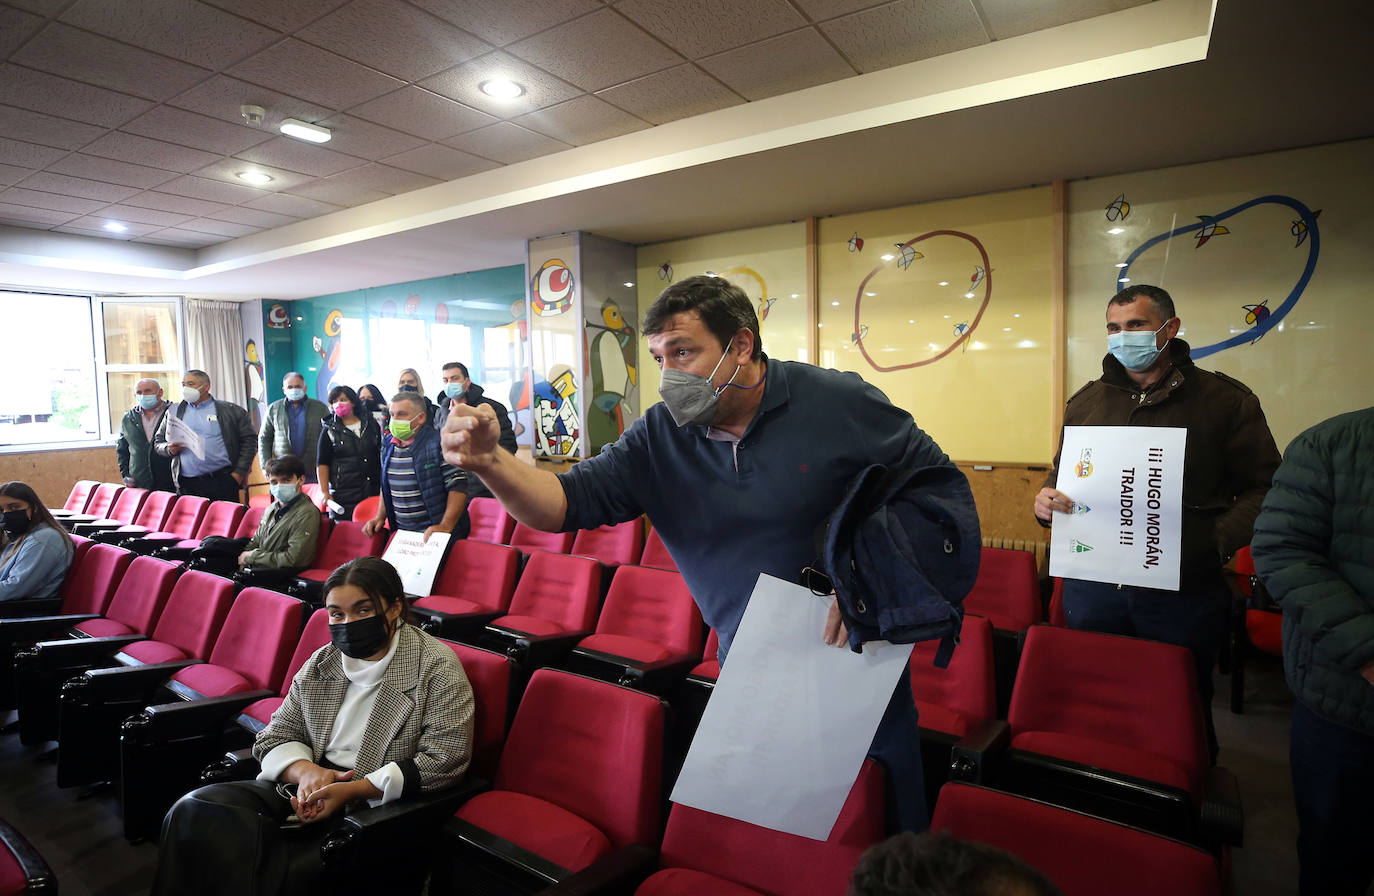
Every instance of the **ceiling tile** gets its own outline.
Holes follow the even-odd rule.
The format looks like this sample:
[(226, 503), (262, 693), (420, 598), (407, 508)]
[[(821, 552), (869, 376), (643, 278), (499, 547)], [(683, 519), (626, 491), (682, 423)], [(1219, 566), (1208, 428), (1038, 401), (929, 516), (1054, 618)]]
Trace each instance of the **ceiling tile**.
[(0, 185), (14, 184), (34, 173), (33, 169), (25, 168), (4, 164), (0, 164)]
[(347, 0), (291, 0), (287, 2), (280, 0), (204, 0), (214, 6), (284, 32), (292, 32), (308, 24), (347, 2)]
[(262, 106), (266, 112), (263, 123), (255, 129), (262, 133), (265, 138), (276, 135), (281, 119), (290, 118), (312, 122), (320, 120), (331, 113), (328, 107), (287, 95), (223, 75), (216, 76), (170, 100), (169, 105), (196, 112), (236, 126), (245, 126), (239, 107), (246, 104)]
[(410, 0), (414, 4), (431, 12), (495, 45), (508, 44), (602, 7), (596, 0)]
[[(581, 90), (528, 63), (507, 53), (498, 51), (488, 54), (424, 81), (421, 86), (500, 118), (509, 118), (562, 102), (582, 94)], [(496, 77), (507, 78), (523, 86), (526, 92), (520, 97), (509, 100), (498, 100), (480, 92), (479, 84)]]
[(886, 4), (892, 0), (792, 0), (811, 21), (818, 22), (866, 9)]
[(10, 61), (61, 76), (113, 89), (148, 99), (161, 101), (184, 91), (210, 74), (208, 70), (160, 56), (58, 23), (53, 23), (11, 57)]
[(139, 207), (125, 203), (106, 206), (101, 214), (110, 216), (124, 222), (133, 222), (161, 227), (173, 226), (189, 219), (194, 215), (183, 214)]
[(993, 39), (999, 40), (1117, 11), (1144, 4), (1150, 0), (1059, 0), (1053, 3), (1027, 4), (1019, 0), (982, 0), (980, 7), (986, 20)]
[(680, 66), (598, 92), (597, 96), (653, 124), (657, 124), (701, 114), (745, 102), (741, 97), (692, 63)]
[(71, 150), (78, 149), (105, 133), (106, 129), (11, 106), (0, 105), (0, 132), (13, 139)]
[(257, 54), (230, 69), (228, 73), (235, 77), (320, 104), (330, 109), (346, 109), (402, 87), (404, 82), (295, 39), (288, 39)]
[(153, 191), (146, 191), (126, 199), (122, 204), (183, 214), (187, 216), (207, 216), (232, 206), (222, 203)]
[(383, 160), (386, 164), (445, 180), (453, 180), (497, 167), (499, 163), (439, 144), (430, 144)]
[(299, 38), (353, 60), (411, 81), (416, 81), (490, 51), (490, 46), (462, 30), (424, 11), (399, 0), (354, 0), (350, 3), (297, 33)]
[(333, 130), (333, 137), (329, 144), (332, 149), (363, 159), (374, 160), (411, 149), (426, 144), (426, 139), (402, 133), (392, 128), (376, 124), (360, 118), (339, 113), (317, 121), (317, 123)]
[(54, 231), (64, 233), (88, 237), (93, 237), (127, 242), (133, 239), (128, 233), (118, 233), (107, 231), (102, 228), (93, 228), (88, 226), (78, 227), (65, 225), (52, 228)]
[(862, 72), (871, 72), (988, 43), (989, 39), (973, 6), (966, 0), (899, 0), (895, 3), (835, 19), (818, 26), (848, 60)]
[(36, 191), (18, 187), (0, 190), (0, 202), (49, 210), (70, 212), (74, 214), (89, 214), (108, 205), (106, 201)]
[(647, 128), (647, 123), (593, 96), (583, 96), (547, 109), (542, 110), (520, 117), (515, 123), (573, 145), (585, 145)]
[(221, 155), (233, 154), (271, 138), (271, 133), (242, 122), (235, 124), (169, 106), (159, 106), (121, 127), (122, 131), (168, 141)]
[(751, 101), (758, 100), (855, 75), (853, 68), (813, 29), (804, 29), (698, 61), (700, 66)]
[(496, 119), (485, 113), (418, 87), (411, 86), (349, 110), (353, 115), (431, 140), (438, 140), (493, 123)]
[(785, 0), (752, 0), (748, 4), (727, 0), (697, 0), (687, 3), (676, 0), (623, 0), (614, 8), (666, 43), (691, 59), (721, 52), (805, 26), (808, 22)]
[(249, 183), (237, 176), (239, 172), (248, 171), (260, 172), (271, 177), (272, 181), (257, 188), (265, 192), (276, 192), (288, 190), (312, 181), (312, 176), (253, 162), (230, 158), (220, 160), (194, 172), (195, 176), (213, 179), (236, 185), (243, 185)]
[(682, 57), (608, 7), (551, 29), (507, 47), (512, 54), (588, 91), (595, 91), (673, 66), (683, 61)]
[(139, 0), (135, 3), (110, 3), (105, 0), (78, 0), (59, 17), (62, 22), (104, 35), (170, 57), (215, 70), (230, 65), (282, 38), (278, 32), (244, 20), (194, 0)]
[(257, 232), (263, 228), (229, 222), (207, 219), (194, 219), (179, 225), (179, 229), (213, 234), (233, 238), (243, 236)]
[(13, 8), (0, 6), (0, 58), (6, 57), (21, 46), (45, 24), (44, 18)]
[(152, 106), (148, 101), (13, 64), (2, 64), (0, 68), (0, 94), (8, 104), (40, 112), (60, 110), (63, 117), (106, 127), (117, 127)]
[(288, 194), (272, 194), (246, 204), (248, 207), (291, 216), (295, 218), (311, 218), (339, 210), (337, 206)]
[(62, 224), (79, 216), (68, 212), (38, 209), (15, 205), (0, 201), (0, 222), (11, 224), (28, 225), (43, 225), (49, 227)]
[(508, 122), (499, 122), (493, 125), (452, 138), (443, 142), (458, 149), (508, 164), (519, 162), (571, 148), (571, 146), (541, 134)]
[(79, 154), (72, 154), (49, 166), (48, 171), (137, 188), (145, 189), (160, 185), (175, 177), (177, 172), (147, 167), (123, 161)]
[(109, 133), (86, 146), (83, 153), (164, 169), (173, 172), (189, 173), (218, 160), (220, 155), (137, 135), (117, 131)]
[(291, 195), (297, 195), (343, 207), (354, 207), (389, 197), (390, 193), (381, 192), (364, 187), (342, 182), (334, 178), (315, 179), (306, 185), (291, 190)]
[[(66, 222), (65, 227), (75, 230), (86, 230), (117, 239), (130, 239), (160, 229), (158, 226), (125, 221), (116, 217), (103, 215), (82, 217)], [(107, 230), (104, 226), (106, 221), (116, 220), (125, 225), (126, 230), (117, 232)]]
[(190, 247), (202, 247), (226, 241), (224, 236), (170, 227), (151, 233), (142, 240), (147, 242), (160, 241), (175, 245)]
[(29, 189), (114, 202), (122, 201), (139, 192), (135, 188), (44, 171), (34, 174), (22, 182), (22, 186)]
[(440, 183), (438, 179), (402, 170), (378, 163), (372, 163), (331, 177), (325, 182), (338, 182), (394, 195), (403, 193)]
[(158, 191), (234, 205), (240, 204), (265, 195), (263, 191), (242, 185), (234, 184), (192, 176), (183, 176), (160, 186)]
[(327, 176), (363, 164), (363, 160), (316, 145), (282, 136), (270, 140), (237, 154), (237, 158), (273, 167), (314, 176)]
[(0, 163), (33, 168), (44, 168), (67, 154), (66, 150), (0, 137)]
[(299, 218), (243, 207), (231, 207), (213, 216), (215, 220), (231, 222), (261, 228), (273, 228), (297, 222)]
[(8, 5), (21, 8), (38, 14), (46, 18), (53, 18), (70, 0), (7, 0)]

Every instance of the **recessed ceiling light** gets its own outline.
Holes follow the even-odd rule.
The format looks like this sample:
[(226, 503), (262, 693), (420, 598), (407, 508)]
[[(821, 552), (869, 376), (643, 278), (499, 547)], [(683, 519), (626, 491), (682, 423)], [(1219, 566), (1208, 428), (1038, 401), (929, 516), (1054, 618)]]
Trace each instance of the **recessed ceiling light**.
[(632, 282), (628, 282), (628, 281), (623, 284), (626, 288), (630, 288), (636, 285)]
[(1107, 233), (1111, 235), (1116, 235), (1120, 234), (1124, 232), (1124, 228), (1119, 227), (1115, 227), (1108, 230)]
[(332, 133), (330, 129), (294, 119), (290, 118), (283, 120), (279, 127), (280, 132), (296, 139), (314, 143), (325, 143), (331, 139)]
[(1118, 268), (1123, 268), (1127, 267), (1127, 263), (1125, 262), (1121, 262), (1123, 263), (1118, 263), (1114, 266)]
[(885, 254), (880, 257), (882, 261), (889, 261), (894, 260), (895, 256), (891, 254)]
[(253, 184), (265, 184), (270, 182), (274, 179), (269, 175), (262, 172), (249, 170), (245, 171), (237, 172), (236, 176), (243, 181)]
[(488, 96), (498, 99), (512, 99), (522, 95), (526, 92), (522, 85), (505, 78), (494, 78), (480, 84), (479, 89)]
[(949, 285), (949, 281), (939, 281), (938, 285), (943, 287)]
[(838, 307), (841, 303), (837, 300), (831, 302), (831, 305), (834, 306)]
[(1131, 282), (1131, 278), (1126, 278), (1122, 277), (1124, 278), (1119, 278), (1119, 283), (1127, 283)]
[(965, 293), (965, 298), (969, 299), (973, 299), (975, 297), (974, 293), (970, 292), (969, 293)]
[(127, 225), (117, 221), (108, 221), (103, 225), (105, 230), (122, 233), (128, 230)]

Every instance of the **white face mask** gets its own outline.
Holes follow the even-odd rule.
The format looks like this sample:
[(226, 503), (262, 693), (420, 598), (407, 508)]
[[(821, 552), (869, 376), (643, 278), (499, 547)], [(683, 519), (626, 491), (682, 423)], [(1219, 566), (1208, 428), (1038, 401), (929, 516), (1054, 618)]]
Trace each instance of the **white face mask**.
[(1167, 322), (1155, 331), (1124, 331), (1108, 335), (1108, 351), (1128, 370), (1139, 373), (1148, 369), (1152, 366), (1163, 349), (1156, 346), (1156, 335), (1167, 326)]
[(183, 400), (189, 403), (195, 403), (201, 401), (201, 391), (188, 386), (182, 386), (182, 396)]
[(737, 366), (729, 381), (718, 388), (714, 386), (712, 378), (728, 355), (728, 351), (723, 351), (722, 357), (708, 377), (675, 369), (667, 368), (662, 371), (659, 392), (675, 423), (679, 428), (691, 425), (708, 425), (713, 422), (717, 408), (719, 396), (727, 386), (731, 384), (741, 368)]

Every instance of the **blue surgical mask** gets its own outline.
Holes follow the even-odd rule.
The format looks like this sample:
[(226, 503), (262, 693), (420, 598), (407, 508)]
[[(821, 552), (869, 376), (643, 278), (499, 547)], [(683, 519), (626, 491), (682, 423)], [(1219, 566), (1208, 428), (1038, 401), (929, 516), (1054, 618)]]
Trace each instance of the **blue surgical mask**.
[(1156, 346), (1156, 336), (1165, 326), (1161, 326), (1157, 331), (1124, 331), (1108, 335), (1108, 350), (1125, 368), (1133, 372), (1142, 372), (1154, 364), (1162, 349)]
[(283, 504), (287, 503), (296, 497), (300, 493), (300, 488), (297, 484), (291, 483), (279, 483), (269, 485), (270, 492), (274, 499)]
[(137, 404), (144, 410), (150, 410), (158, 406), (161, 401), (156, 394), (141, 394), (136, 396)]
[(306, 392), (304, 388), (288, 388), (283, 391), (290, 401), (297, 402), (305, 398)]
[(465, 389), (461, 383), (447, 383), (445, 386), (445, 393), (449, 399), (455, 399), (465, 394)]

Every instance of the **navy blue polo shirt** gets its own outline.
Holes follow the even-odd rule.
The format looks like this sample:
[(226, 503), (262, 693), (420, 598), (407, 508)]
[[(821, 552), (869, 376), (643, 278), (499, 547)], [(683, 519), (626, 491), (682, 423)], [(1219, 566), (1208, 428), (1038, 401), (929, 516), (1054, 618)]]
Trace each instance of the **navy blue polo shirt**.
[(707, 623), (718, 631), (722, 658), (728, 650), (760, 572), (797, 583), (802, 569), (818, 557), (814, 536), (818, 526), (842, 498), (846, 485), (869, 464), (930, 466), (951, 463), (935, 442), (915, 425), (910, 413), (892, 405), (881, 391), (856, 375), (800, 363), (767, 360), (763, 400), (755, 417), (738, 443), (704, 426), (677, 427), (663, 403), (652, 406), (618, 441), (559, 476), (569, 502), (564, 532), (622, 522), (646, 513), (678, 566)]

